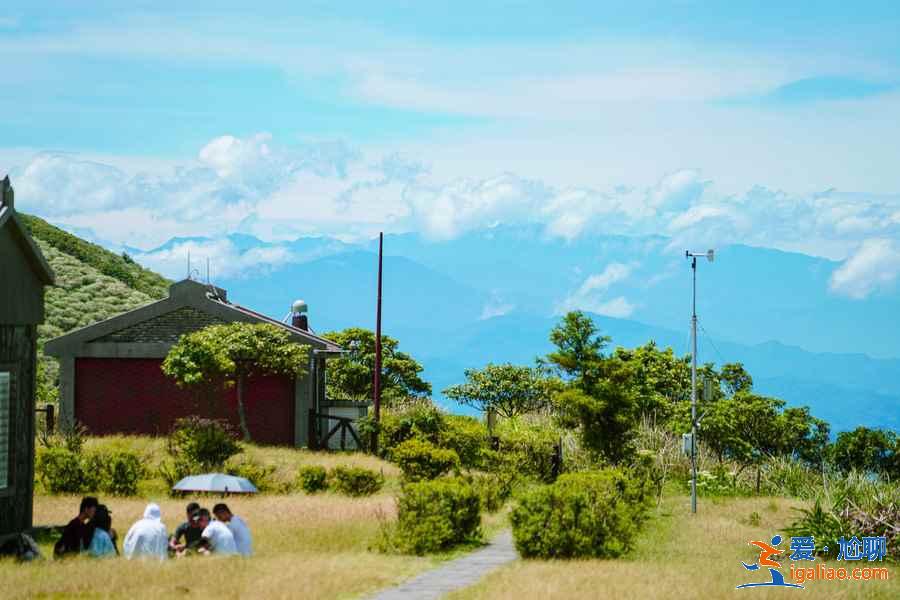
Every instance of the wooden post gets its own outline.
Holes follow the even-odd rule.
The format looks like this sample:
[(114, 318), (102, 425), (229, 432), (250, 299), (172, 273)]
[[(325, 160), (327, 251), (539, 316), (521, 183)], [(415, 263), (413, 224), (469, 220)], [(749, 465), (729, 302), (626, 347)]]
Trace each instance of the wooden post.
[(383, 253), (383, 233), (379, 233), (379, 240), (378, 268), (377, 285), (376, 325), (375, 346), (375, 365), (374, 374), (373, 397), (374, 420), (376, 425), (372, 441), (372, 452), (377, 454), (378, 448), (378, 431), (380, 427), (381, 376), (382, 360), (381, 328), (382, 306), (382, 275)]
[(316, 408), (310, 408), (308, 412), (308, 448), (311, 450), (317, 450), (318, 448), (316, 414)]

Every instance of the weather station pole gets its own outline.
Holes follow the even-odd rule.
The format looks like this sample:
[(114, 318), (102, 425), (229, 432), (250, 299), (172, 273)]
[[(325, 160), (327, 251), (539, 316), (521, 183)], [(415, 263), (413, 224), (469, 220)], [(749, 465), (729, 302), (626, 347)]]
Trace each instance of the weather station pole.
[(691, 260), (692, 276), (692, 315), (691, 324), (692, 346), (691, 391), (691, 430), (690, 449), (692, 477), (691, 482), (691, 513), (697, 513), (697, 431), (698, 427), (697, 408), (697, 326), (696, 299), (697, 257), (706, 257), (711, 263), (714, 259), (714, 250), (711, 249), (704, 253), (685, 251), (685, 257)]
[(374, 420), (376, 425), (376, 429), (373, 435), (372, 444), (373, 453), (377, 454), (378, 438), (378, 433), (380, 425), (381, 383), (382, 357), (381, 328), (382, 306), (382, 274), (383, 252), (383, 233), (379, 233), (379, 243), (377, 289), (376, 323), (375, 344), (375, 362), (373, 388), (373, 404)]

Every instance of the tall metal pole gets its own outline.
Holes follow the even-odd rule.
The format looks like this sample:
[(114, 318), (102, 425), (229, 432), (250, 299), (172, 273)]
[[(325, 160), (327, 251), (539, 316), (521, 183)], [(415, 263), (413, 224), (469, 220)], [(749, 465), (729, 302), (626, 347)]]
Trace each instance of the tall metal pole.
[(696, 255), (692, 259), (692, 274), (693, 284), (692, 307), (692, 359), (691, 382), (692, 389), (691, 396), (691, 418), (692, 422), (691, 435), (691, 466), (692, 470), (691, 493), (691, 507), (692, 513), (697, 513), (697, 468), (696, 449), (697, 427), (697, 390), (696, 386), (697, 370), (697, 325), (696, 302), (696, 282), (697, 260)]
[(373, 437), (372, 444), (373, 452), (377, 453), (378, 432), (377, 427), (380, 423), (381, 380), (382, 360), (381, 326), (382, 306), (382, 289), (383, 233), (379, 233), (379, 240), (378, 270), (377, 285), (376, 331), (375, 348), (375, 363), (373, 393), (373, 401), (374, 417), (376, 425), (376, 431)]

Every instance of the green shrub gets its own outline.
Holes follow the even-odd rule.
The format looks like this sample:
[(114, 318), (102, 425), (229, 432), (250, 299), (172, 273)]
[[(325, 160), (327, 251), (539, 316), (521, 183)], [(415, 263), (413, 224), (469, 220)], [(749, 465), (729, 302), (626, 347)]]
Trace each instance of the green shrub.
[(167, 450), (174, 459), (188, 465), (199, 473), (222, 470), (227, 460), (242, 451), (237, 439), (237, 432), (225, 421), (193, 416), (177, 420), (167, 439)]
[(553, 484), (536, 487), (521, 496), (510, 517), (517, 550), (524, 558), (579, 558), (620, 556), (630, 549), (648, 510), (649, 486), (632, 472), (617, 468), (608, 468), (598, 471), (567, 474), (562, 476)]
[(513, 481), (502, 477), (498, 474), (481, 474), (468, 479), (479, 497), (481, 506), (483, 510), (489, 513), (493, 513), (501, 509), (511, 495), (513, 488)]
[(282, 488), (276, 480), (274, 475), (276, 470), (274, 465), (264, 465), (257, 461), (247, 457), (230, 460), (226, 465), (225, 470), (228, 474), (245, 478), (255, 485), (260, 492), (282, 491)]
[(297, 479), (297, 486), (305, 492), (310, 494), (328, 490), (328, 483), (327, 472), (324, 467), (317, 465), (305, 465), (298, 468)]
[(378, 434), (378, 455), (390, 460), (393, 449), (402, 442), (414, 438), (421, 439), (435, 444), (439, 444), (441, 432), (445, 427), (445, 414), (429, 401), (421, 401), (396, 411), (385, 411), (381, 416), (380, 424), (375, 424), (372, 416), (365, 417), (357, 421), (361, 439), (369, 440), (376, 431)]
[(332, 469), (329, 474), (329, 486), (337, 492), (355, 497), (372, 495), (382, 488), (384, 481), (383, 475), (371, 470), (359, 467), (337, 466)]
[(767, 495), (782, 496), (807, 499), (811, 499), (822, 485), (822, 476), (820, 472), (810, 468), (799, 461), (789, 457), (776, 457), (764, 464), (761, 473), (761, 491)]
[(42, 448), (38, 450), (35, 467), (38, 477), (46, 490), (51, 494), (70, 493), (78, 493), (82, 491), (83, 481), (83, 474), (81, 461), (79, 455), (67, 448), (53, 446), (55, 447)]
[(543, 423), (518, 418), (501, 421), (495, 432), (495, 449), (484, 452), (484, 467), (489, 471), (506, 474), (510, 478), (526, 478), (548, 483), (554, 481), (554, 456), (560, 439), (558, 430)]
[(477, 469), (482, 468), (485, 452), (490, 446), (490, 439), (486, 425), (481, 420), (468, 416), (447, 414), (444, 418), (444, 427), (440, 433), (439, 446), (454, 450), (459, 457), (461, 466), (470, 469)]
[(138, 484), (145, 475), (146, 471), (142, 457), (135, 452), (124, 450), (94, 450), (86, 453), (83, 457), (82, 463), (83, 481), (82, 491), (97, 491), (118, 496), (133, 496), (138, 494)]
[(457, 453), (453, 450), (439, 448), (428, 442), (415, 438), (403, 442), (394, 448), (392, 453), (393, 459), (401, 469), (405, 481), (410, 482), (433, 479), (445, 474), (452, 470), (458, 470), (460, 462)]
[(386, 538), (389, 542), (385, 547), (401, 552), (420, 555), (449, 549), (459, 544), (479, 540), (481, 535), (480, 524), (480, 503), (478, 495), (471, 485), (458, 478), (446, 478), (407, 484), (398, 502), (398, 518), (395, 528)]

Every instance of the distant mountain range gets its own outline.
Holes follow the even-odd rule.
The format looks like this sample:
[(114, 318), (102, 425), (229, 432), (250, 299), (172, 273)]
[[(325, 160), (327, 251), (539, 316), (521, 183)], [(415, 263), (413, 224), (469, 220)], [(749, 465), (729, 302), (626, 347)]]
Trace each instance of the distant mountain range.
[[(543, 238), (537, 229), (497, 227), (439, 243), (413, 234), (385, 236), (384, 331), (400, 339), (402, 346), (423, 361), (436, 393), (463, 378), (463, 370), (490, 362), (529, 363), (550, 349), (548, 333), (563, 311), (579, 306), (593, 313), (603, 332), (613, 337), (613, 344), (630, 347), (652, 340), (685, 355), (689, 349), (690, 270), (681, 250), (673, 250), (664, 237), (598, 237), (569, 242)], [(827, 283), (838, 263), (800, 254), (737, 245), (718, 249), (715, 263), (699, 264), (700, 360), (719, 363), (741, 361), (749, 368), (760, 392), (776, 395), (793, 404), (806, 404), (838, 430), (862, 425), (900, 427), (900, 359), (900, 309), (900, 295), (888, 292), (859, 301), (830, 294)], [(303, 298), (310, 306), (310, 323), (319, 332), (353, 326), (374, 327), (375, 243), (351, 244), (328, 238), (302, 238), (293, 242), (268, 243), (240, 233), (224, 237), (241, 258), (261, 249), (281, 249), (279, 262), (248, 266), (216, 280), (236, 300), (281, 319), (294, 299)], [(136, 260), (165, 269), (155, 257), (174, 254), (189, 241), (196, 247), (216, 240), (182, 237), (150, 251), (133, 250)]]

